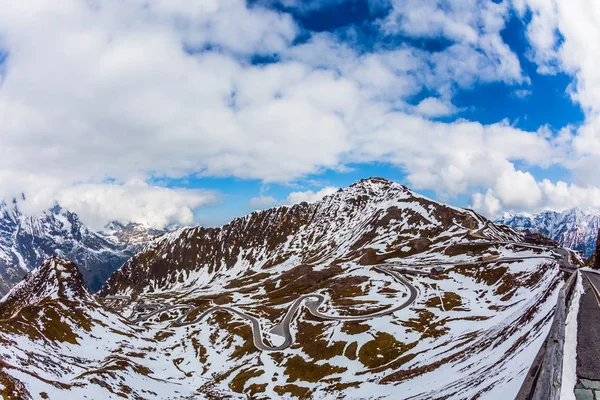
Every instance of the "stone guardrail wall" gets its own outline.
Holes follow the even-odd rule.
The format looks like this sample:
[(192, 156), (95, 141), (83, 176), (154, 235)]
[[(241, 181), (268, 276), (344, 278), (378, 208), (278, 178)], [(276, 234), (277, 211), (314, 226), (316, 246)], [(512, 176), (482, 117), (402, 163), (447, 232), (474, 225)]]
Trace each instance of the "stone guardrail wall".
[(535, 374), (533, 380), (529, 380), (529, 388), (523, 387), (517, 398), (525, 400), (560, 400), (560, 396), (562, 381), (563, 357), (565, 337), (566, 319), (567, 311), (570, 306), (574, 284), (578, 272), (572, 274), (560, 290), (555, 311), (554, 319), (548, 336), (543, 346), (543, 353)]

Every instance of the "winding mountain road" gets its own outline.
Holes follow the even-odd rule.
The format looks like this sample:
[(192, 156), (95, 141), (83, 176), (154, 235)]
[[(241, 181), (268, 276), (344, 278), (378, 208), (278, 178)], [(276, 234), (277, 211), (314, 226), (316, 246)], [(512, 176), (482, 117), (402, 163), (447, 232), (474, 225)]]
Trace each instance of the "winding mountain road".
[[(298, 310), (303, 306), (315, 317), (325, 320), (344, 321), (362, 321), (392, 314), (411, 305), (418, 295), (418, 291), (401, 273), (410, 272), (405, 268), (389, 265), (380, 265), (373, 267), (378, 271), (390, 275), (406, 286), (409, 291), (409, 297), (399, 305), (384, 310), (358, 316), (347, 316), (331, 315), (318, 311), (326, 300), (326, 296), (319, 294), (312, 294), (302, 295), (289, 306), (282, 320), (268, 332), (283, 337), (283, 342), (278, 345), (266, 344), (259, 319), (239, 309), (228, 306), (214, 306), (201, 313), (195, 320), (186, 321), (187, 317), (195, 311), (197, 307), (185, 304), (163, 307), (159, 304), (137, 303), (128, 319), (134, 323), (142, 322), (162, 313), (174, 310), (188, 310), (173, 322), (171, 326), (184, 327), (199, 323), (216, 311), (227, 311), (248, 320), (251, 324), (254, 346), (261, 351), (278, 351), (286, 349), (293, 343), (293, 339), (290, 328), (291, 323)], [(518, 242), (500, 241), (490, 241), (489, 244), (516, 245), (527, 248), (545, 250), (551, 250), (559, 259), (561, 266), (569, 263), (569, 254), (567, 250)], [(488, 261), (458, 262), (435, 262), (435, 265), (477, 265), (502, 262), (517, 261), (525, 259), (546, 258), (553, 257), (541, 256), (503, 257)], [(104, 300), (112, 300), (131, 301), (130, 296), (106, 296)], [(477, 233), (478, 237), (484, 237), (483, 232), (487, 227), (486, 223)], [(431, 267), (431, 264), (411, 264), (410, 267)], [(139, 312), (143, 314), (134, 319)]]
[[(284, 337), (284, 342), (278, 345), (265, 344), (262, 328), (259, 319), (236, 308), (227, 306), (215, 306), (206, 310), (195, 319), (190, 321), (186, 321), (187, 317), (198, 308), (191, 305), (177, 305), (162, 307), (158, 304), (139, 303), (135, 305), (131, 314), (128, 318), (131, 322), (136, 323), (142, 322), (162, 313), (174, 310), (187, 310), (184, 314), (171, 323), (174, 327), (184, 327), (201, 322), (214, 312), (219, 311), (227, 311), (250, 321), (253, 335), (253, 341), (256, 348), (262, 351), (278, 351), (286, 349), (293, 343), (293, 339), (290, 328), (291, 323), (297, 311), (303, 306), (314, 316), (325, 320), (346, 321), (360, 321), (388, 315), (405, 308), (414, 302), (418, 294), (417, 289), (392, 266), (375, 266), (375, 270), (391, 275), (407, 287), (409, 291), (409, 296), (403, 303), (385, 310), (358, 316), (341, 316), (325, 314), (319, 310), (327, 298), (320, 294), (312, 294), (302, 295), (291, 304), (281, 322), (271, 329), (269, 333)], [(104, 300), (131, 300), (130, 296), (106, 296)], [(148, 312), (136, 318), (133, 318), (138, 312)]]

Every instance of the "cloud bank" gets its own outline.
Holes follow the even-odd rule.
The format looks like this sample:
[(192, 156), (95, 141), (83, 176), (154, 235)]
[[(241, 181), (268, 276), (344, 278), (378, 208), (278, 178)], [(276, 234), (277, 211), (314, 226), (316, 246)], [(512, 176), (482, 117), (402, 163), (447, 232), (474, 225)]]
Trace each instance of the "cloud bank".
[(301, 191), (295, 191), (290, 193), (285, 199), (279, 200), (271, 196), (260, 196), (252, 198), (249, 202), (250, 206), (256, 209), (262, 209), (269, 208), (276, 205), (284, 205), (289, 206), (304, 202), (311, 203), (316, 202), (324, 198), (324, 197), (335, 193), (339, 189), (336, 187), (328, 186), (316, 191), (311, 190)]
[[(427, 51), (408, 42), (392, 47), (359, 48), (351, 34), (306, 32), (291, 14), (266, 7), (267, 1), (249, 5), (243, 0), (175, 1), (162, 0), (118, 2), (0, 0), (0, 48), (2, 52), (0, 99), (0, 191), (6, 199), (25, 192), (40, 204), (57, 201), (97, 226), (113, 219), (135, 220), (158, 226), (170, 223), (190, 223), (195, 208), (214, 202), (217, 195), (198, 190), (161, 188), (148, 183), (152, 178), (227, 177), (286, 183), (328, 170), (339, 170), (352, 163), (384, 162), (403, 170), (413, 188), (434, 190), (443, 198), (473, 193), (473, 206), (490, 215), (505, 209), (536, 209), (581, 204), (594, 208), (600, 178), (588, 169), (600, 160), (600, 79), (591, 37), (600, 37), (600, 18), (592, 1), (516, 0), (512, 2), (442, 0), (371, 2), (372, 7), (382, 6), (389, 11), (373, 23), (383, 37), (399, 35), (416, 40), (441, 39), (448, 45), (438, 51)], [(517, 56), (500, 36), (513, 9), (524, 16), (528, 10), (533, 14), (526, 33), (531, 49), (529, 56), (546, 75), (562, 71), (576, 76), (570, 96), (586, 110), (586, 124), (554, 133), (544, 126), (535, 131), (522, 131), (506, 121), (485, 125), (475, 121), (438, 122), (434, 118), (456, 114), (452, 100), (457, 91), (496, 81), (520, 87), (529, 83)], [(574, 183), (536, 180), (527, 168), (548, 168), (556, 165), (574, 172)], [(286, 202), (317, 198), (320, 193), (291, 193)], [(414, 107), (409, 99), (424, 91), (430, 95)], [(272, 198), (256, 198), (251, 201), (256, 208), (267, 204)], [(268, 62), (254, 62), (260, 56)]]

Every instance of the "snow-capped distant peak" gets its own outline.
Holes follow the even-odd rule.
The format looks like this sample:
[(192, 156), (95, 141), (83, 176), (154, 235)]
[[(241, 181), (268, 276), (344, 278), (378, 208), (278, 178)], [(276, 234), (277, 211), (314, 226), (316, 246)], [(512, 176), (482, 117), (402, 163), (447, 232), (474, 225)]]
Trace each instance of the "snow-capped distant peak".
[(113, 231), (108, 235), (96, 232), (89, 228), (79, 219), (78, 215), (57, 205), (37, 215), (24, 214), (19, 208), (19, 200), (11, 203), (0, 202), (0, 294), (4, 294), (13, 286), (22, 279), (25, 274), (41, 264), (49, 256), (59, 256), (74, 261), (81, 266), (85, 281), (92, 290), (97, 290), (114, 270), (121, 266), (126, 260), (146, 242), (163, 231), (152, 230), (139, 224), (124, 225), (116, 223), (112, 224)]
[(523, 229), (535, 229), (564, 246), (582, 252), (586, 258), (591, 256), (595, 248), (596, 240), (600, 226), (600, 213), (586, 212), (578, 208), (574, 208), (562, 212), (550, 211), (544, 211), (538, 214), (527, 214), (525, 213), (504, 215), (495, 222), (513, 227)]

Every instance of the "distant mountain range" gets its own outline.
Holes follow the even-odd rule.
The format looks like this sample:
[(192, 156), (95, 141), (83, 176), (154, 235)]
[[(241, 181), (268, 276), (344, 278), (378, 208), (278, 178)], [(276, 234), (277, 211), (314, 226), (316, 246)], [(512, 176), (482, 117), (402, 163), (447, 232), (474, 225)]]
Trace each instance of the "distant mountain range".
[(506, 213), (499, 219), (494, 222), (523, 230), (528, 229), (536, 230), (559, 243), (561, 245), (580, 252), (584, 254), (585, 258), (589, 258), (593, 254), (600, 225), (600, 214), (586, 213), (577, 208), (562, 212), (546, 211), (536, 214), (521, 213), (517, 214)]
[(110, 275), (147, 241), (163, 232), (151, 229), (139, 224), (131, 223), (126, 225), (115, 222), (108, 225), (106, 232), (97, 232), (85, 226), (76, 214), (57, 206), (37, 216), (28, 216), (21, 212), (17, 201), (10, 203), (0, 202), (0, 295), (4, 294), (30, 271), (37, 267), (49, 256), (57, 256), (76, 262), (80, 268), (88, 288), (92, 291), (97, 291)]

